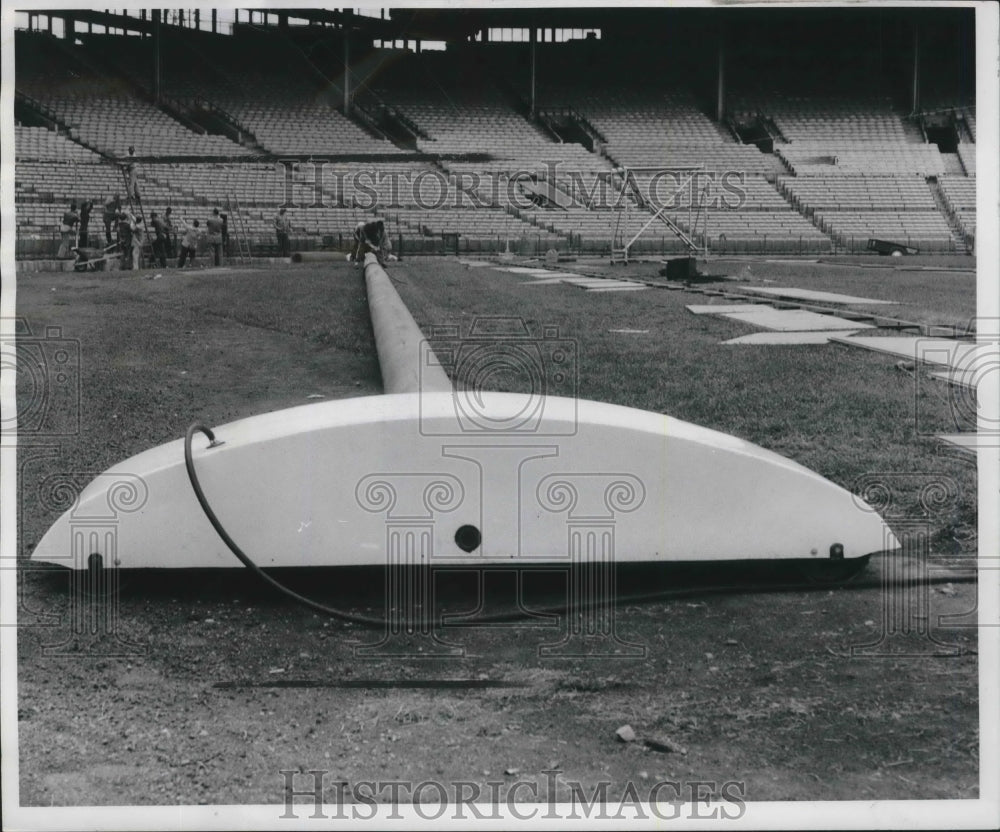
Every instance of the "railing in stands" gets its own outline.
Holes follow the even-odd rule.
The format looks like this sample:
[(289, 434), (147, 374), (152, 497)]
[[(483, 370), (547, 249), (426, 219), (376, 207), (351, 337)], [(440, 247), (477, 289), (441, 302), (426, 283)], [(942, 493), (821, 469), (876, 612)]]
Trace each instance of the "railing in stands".
[(65, 132), (68, 129), (63, 121), (52, 111), (32, 96), (17, 89), (15, 91), (15, 103), (25, 106), (34, 110), (47, 121), (52, 125), (51, 129), (58, 130), (61, 126)]
[(201, 135), (206, 135), (208, 131), (190, 117), (188, 105), (183, 101), (172, 96), (165, 95), (161, 93), (158, 99), (152, 94), (140, 88), (138, 97), (161, 110), (188, 129)]
[(739, 133), (735, 120), (730, 116), (726, 116), (722, 122), (729, 134), (737, 143), (741, 144), (745, 143)]
[(764, 128), (772, 138), (772, 140), (777, 140), (783, 143), (788, 143), (788, 139), (771, 116), (761, 115), (760, 122)]
[(538, 110), (539, 114), (567, 116), (576, 122), (590, 137), (594, 142), (607, 143), (607, 140), (603, 133), (592, 124), (586, 116), (570, 105), (558, 105), (550, 106), (548, 105)]
[(236, 132), (237, 136), (234, 140), (245, 146), (250, 145), (256, 148), (261, 146), (255, 134), (245, 123), (228, 111), (220, 107), (213, 102), (201, 96), (196, 95), (186, 99), (188, 106), (192, 109), (200, 109), (208, 112), (216, 119), (229, 125)]
[(391, 140), (384, 130), (380, 127), (376, 118), (364, 106), (357, 102), (354, 102), (349, 113), (343, 113), (347, 118), (361, 123), (361, 126), (377, 138), (389, 141)]
[(562, 139), (559, 135), (548, 111), (539, 111), (536, 116), (535, 122), (547, 135), (551, 139), (561, 143)]
[(392, 116), (417, 137), (427, 139), (431, 137), (397, 107), (385, 105), (387, 110), (392, 114)]

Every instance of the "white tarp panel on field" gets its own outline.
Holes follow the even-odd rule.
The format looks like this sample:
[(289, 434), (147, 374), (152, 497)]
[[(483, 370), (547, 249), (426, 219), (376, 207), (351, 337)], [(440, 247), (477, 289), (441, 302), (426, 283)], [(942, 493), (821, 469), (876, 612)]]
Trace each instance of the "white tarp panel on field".
[(996, 434), (967, 433), (963, 434), (954, 434), (938, 435), (938, 439), (944, 442), (972, 453), (975, 453), (979, 447), (996, 448), (1000, 443), (1000, 435)]
[(794, 288), (762, 287), (743, 287), (748, 291), (777, 297), (844, 304), (883, 305), (883, 304), (892, 305), (898, 302), (845, 295), (836, 293)]
[(737, 304), (698, 304), (686, 306), (686, 309), (694, 314), (721, 314), (729, 312), (733, 312), (750, 311), (764, 307), (769, 308), (762, 304), (742, 303)]
[(986, 344), (980, 345), (950, 340), (911, 336), (892, 336), (888, 337), (868, 337), (832, 338), (836, 342), (884, 353), (906, 359), (944, 366), (960, 370), (974, 367), (978, 354), (987, 357), (988, 352), (995, 352), (995, 347)]
[(846, 337), (854, 332), (833, 331), (778, 332), (761, 332), (743, 336), (722, 342), (725, 345), (813, 345), (829, 343), (831, 336), (836, 335)]
[(840, 317), (801, 310), (780, 310), (765, 306), (752, 310), (723, 313), (723, 317), (739, 321), (766, 329), (781, 331), (834, 330), (842, 331), (872, 328), (872, 325), (851, 321)]

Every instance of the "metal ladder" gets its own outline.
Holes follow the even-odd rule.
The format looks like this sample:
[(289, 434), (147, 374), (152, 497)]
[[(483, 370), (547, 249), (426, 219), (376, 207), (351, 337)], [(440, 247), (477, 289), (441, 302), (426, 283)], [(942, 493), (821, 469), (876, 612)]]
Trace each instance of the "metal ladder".
[(238, 199), (233, 195), (228, 195), (227, 200), (227, 207), (230, 217), (230, 236), (236, 243), (236, 258), (240, 264), (248, 266), (252, 264), (252, 254), (249, 237), (249, 229), (240, 207)]
[(133, 214), (141, 219), (143, 243), (142, 250), (142, 259), (147, 263), (152, 263), (154, 259), (153, 255), (152, 238), (153, 232), (147, 221), (139, 192), (137, 174), (135, 170), (135, 161), (127, 163), (117, 163), (123, 179), (128, 206)]

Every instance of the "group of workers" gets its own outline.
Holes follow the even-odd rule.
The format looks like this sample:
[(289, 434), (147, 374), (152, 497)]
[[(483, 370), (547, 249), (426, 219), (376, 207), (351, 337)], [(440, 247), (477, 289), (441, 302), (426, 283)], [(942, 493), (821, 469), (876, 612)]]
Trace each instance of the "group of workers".
[[(94, 205), (92, 201), (72, 202), (62, 218), (59, 259), (75, 254), (78, 260), (108, 259), (116, 250), (123, 269), (142, 269), (146, 240), (150, 241), (153, 261), (163, 268), (176, 256), (178, 268), (195, 264), (199, 244), (203, 238), (211, 248), (214, 265), (221, 266), (223, 256), (228, 256), (228, 215), (214, 207), (202, 230), (200, 219), (175, 223), (171, 207), (167, 207), (162, 216), (156, 211), (150, 212), (147, 224), (142, 208), (136, 165), (135, 147), (129, 146), (127, 158), (119, 162), (127, 192), (127, 204), (123, 205), (120, 195), (109, 195), (102, 206), (106, 245), (103, 250), (89, 246), (89, 221)], [(373, 252), (381, 265), (395, 258), (382, 219), (358, 222), (354, 230), (352, 248), (348, 261), (361, 264), (367, 252)], [(293, 228), (285, 207), (280, 207), (273, 220), (279, 256), (287, 257), (291, 255), (290, 235)]]
[[(109, 195), (102, 206), (106, 245), (103, 251), (96, 251), (90, 244), (89, 222), (93, 201), (71, 202), (62, 219), (62, 237), (58, 257), (63, 258), (76, 254), (78, 258), (89, 260), (101, 254), (106, 257), (116, 251), (120, 257), (122, 270), (143, 268), (144, 248), (147, 238), (151, 244), (153, 262), (166, 269), (168, 259), (177, 258), (177, 268), (195, 264), (200, 242), (204, 239), (211, 248), (214, 265), (221, 266), (223, 257), (228, 255), (228, 216), (218, 208), (213, 209), (203, 228), (199, 219), (175, 221), (172, 207), (167, 207), (163, 213), (151, 211), (146, 224), (141, 211), (135, 212), (131, 198), (127, 205), (123, 205), (120, 195)], [(380, 265), (397, 258), (391, 252), (391, 245), (382, 219), (358, 222), (354, 229), (352, 248), (347, 260), (362, 265), (366, 252), (374, 253)], [(291, 223), (283, 206), (273, 218), (280, 256), (289, 256)]]
[[(199, 243), (204, 238), (211, 250), (214, 265), (221, 265), (223, 257), (228, 254), (228, 215), (217, 208), (213, 209), (205, 224), (204, 231), (199, 218), (192, 221), (174, 219), (172, 207), (167, 207), (162, 215), (157, 211), (150, 211), (147, 223), (141, 211), (136, 211), (131, 200), (123, 206), (120, 195), (109, 195), (103, 205), (104, 242), (103, 255), (108, 256), (114, 253), (119, 256), (121, 269), (138, 269), (144, 266), (144, 247), (148, 239), (151, 244), (153, 262), (166, 269), (168, 260), (177, 259), (177, 267), (184, 267), (186, 263), (195, 264)], [(97, 253), (89, 231), (89, 224), (93, 201), (85, 200), (80, 203), (72, 202), (62, 216), (60, 249), (57, 256), (61, 259), (76, 255), (85, 259), (93, 259)]]

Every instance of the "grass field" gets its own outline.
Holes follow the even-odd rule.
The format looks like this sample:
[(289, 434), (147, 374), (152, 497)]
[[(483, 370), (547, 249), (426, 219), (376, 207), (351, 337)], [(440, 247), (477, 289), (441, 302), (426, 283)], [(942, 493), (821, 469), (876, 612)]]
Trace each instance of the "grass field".
[[(366, 779), (518, 780), (554, 767), (591, 788), (606, 779), (613, 797), (627, 784), (665, 779), (744, 782), (746, 800), (974, 797), (977, 793), (977, 670), (974, 629), (939, 626), (938, 615), (965, 613), (975, 606), (974, 585), (930, 589), (933, 639), (963, 649), (953, 656), (926, 637), (908, 653), (851, 659), (850, 646), (880, 643), (886, 599), (878, 588), (703, 597), (626, 606), (617, 613), (621, 637), (647, 647), (644, 659), (539, 659), (537, 645), (551, 636), (527, 625), (459, 631), (465, 659), (358, 660), (351, 649), (373, 636), (311, 614), (259, 589), (236, 570), (224, 579), (187, 578), (124, 589), (120, 602), (119, 634), (140, 646), (129, 657), (102, 657), (100, 645), (75, 638), (76, 655), (50, 656), (43, 647), (66, 638), (69, 601), (62, 578), (25, 571), (22, 577), (19, 710), (22, 804), (281, 803), (284, 769), (322, 769), (351, 784)], [(848, 488), (875, 474), (893, 491), (889, 523), (917, 523), (929, 536), (932, 567), (976, 553), (976, 471), (969, 459), (947, 451), (932, 435), (955, 430), (949, 390), (888, 357), (843, 346), (731, 347), (719, 342), (751, 331), (740, 323), (685, 311), (706, 297), (683, 291), (590, 294), (568, 285), (529, 285), (526, 278), (441, 258), (399, 262), (390, 272), (420, 326), (468, 325), (480, 315), (519, 316), (533, 333), (548, 325), (577, 344), (579, 396), (660, 412), (731, 433), (793, 458)], [(378, 394), (381, 388), (361, 274), (344, 263), (286, 268), (98, 275), (34, 274), (18, 280), (18, 312), (36, 334), (53, 325), (80, 346), (80, 431), (57, 442), (21, 437), (21, 553), (25, 556), (59, 513), (36, 499), (39, 483), (56, 473), (96, 473), (145, 448), (179, 437), (196, 418), (213, 425), (322, 398)], [(975, 275), (752, 261), (715, 261), (712, 270), (742, 277), (744, 285), (795, 286), (899, 301), (899, 318), (963, 324), (975, 314)], [(477, 690), (218, 688), (215, 684), (274, 678), (322, 681), (462, 678), (500, 680), (519, 687)], [(379, 600), (366, 575), (309, 587), (314, 593), (360, 609)], [(642, 737), (672, 740), (687, 752), (662, 754), (616, 741), (614, 730), (626, 722)], [(920, 508), (921, 490), (944, 477), (954, 484), (954, 499), (929, 514)], [(565, 265), (595, 274), (653, 276), (657, 267), (641, 264), (615, 270), (596, 262)], [(884, 565), (875, 560), (868, 570), (876, 585)]]

